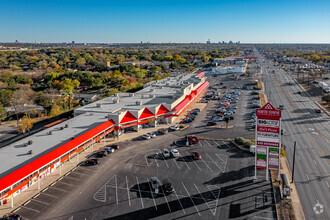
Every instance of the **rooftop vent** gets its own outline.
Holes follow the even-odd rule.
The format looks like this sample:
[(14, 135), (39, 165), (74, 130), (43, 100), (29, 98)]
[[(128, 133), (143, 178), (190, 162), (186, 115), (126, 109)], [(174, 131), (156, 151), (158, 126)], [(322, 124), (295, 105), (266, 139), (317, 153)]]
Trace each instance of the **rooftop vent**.
[(48, 135), (52, 135), (52, 131), (48, 131), (47, 133)]
[(132, 97), (136, 94), (133, 93), (130, 93), (129, 96)]
[(28, 143), (28, 145), (32, 145), (33, 141), (31, 140), (29, 140)]
[(101, 109), (102, 105), (101, 103), (97, 103), (96, 105), (99, 109), (100, 107)]
[(136, 105), (139, 106), (143, 105), (142, 104), (142, 101), (136, 101)]
[(155, 98), (157, 96), (154, 94), (150, 94), (149, 97), (151, 98)]
[(70, 126), (67, 124), (65, 124), (65, 128), (68, 128)]
[(151, 90), (150, 88), (150, 92), (155, 92), (155, 89), (152, 88)]

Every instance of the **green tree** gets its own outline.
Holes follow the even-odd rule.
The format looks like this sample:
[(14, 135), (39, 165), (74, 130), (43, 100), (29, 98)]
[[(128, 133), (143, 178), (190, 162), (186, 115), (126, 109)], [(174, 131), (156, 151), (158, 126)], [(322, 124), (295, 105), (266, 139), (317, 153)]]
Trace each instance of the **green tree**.
[(30, 118), (25, 115), (19, 120), (17, 127), (17, 131), (20, 133), (25, 133), (30, 130), (33, 126), (33, 124)]
[(1, 121), (5, 119), (6, 119), (7, 115), (6, 109), (0, 104), (0, 121)]
[(330, 102), (330, 94), (328, 94), (322, 97), (322, 101), (323, 101), (327, 102), (328, 106)]
[(49, 114), (50, 119), (52, 117), (54, 117), (61, 114), (62, 112), (60, 108), (61, 107), (55, 104), (53, 104), (51, 108), (51, 110)]

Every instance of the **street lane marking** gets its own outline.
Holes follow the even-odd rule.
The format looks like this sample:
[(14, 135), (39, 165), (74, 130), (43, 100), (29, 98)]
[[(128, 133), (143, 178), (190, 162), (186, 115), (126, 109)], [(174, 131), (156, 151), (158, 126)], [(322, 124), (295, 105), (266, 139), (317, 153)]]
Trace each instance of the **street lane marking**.
[(307, 179), (310, 180), (307, 174), (306, 175)]
[(185, 214), (185, 211), (179, 198), (177, 193), (175, 189), (174, 190), (175, 194), (177, 198), (177, 200), (179, 203), (181, 207), (184, 214)]
[(147, 177), (147, 181), (150, 189), (150, 193), (151, 193), (154, 205), (156, 210), (157, 210), (157, 207), (154, 197), (152, 190), (152, 187), (151, 187), (149, 179)]
[(317, 164), (315, 160), (312, 161), (315, 163), (316, 167), (317, 165)]
[(118, 205), (118, 190), (117, 181), (117, 177), (115, 174), (115, 182), (116, 196), (116, 202)]
[(125, 176), (126, 180), (126, 184), (128, 197), (129, 201), (128, 199), (129, 202), (129, 206), (131, 206), (130, 196), (129, 192), (128, 183), (127, 176)]
[(299, 155), (298, 154), (297, 156), (300, 161), (301, 159)]
[(330, 187), (327, 181), (325, 179), (325, 182), (328, 188)]
[(141, 200), (142, 208), (144, 208), (143, 200), (141, 194), (140, 188), (139, 184), (138, 177), (136, 177), (137, 184), (140, 198)]
[(181, 181), (182, 184), (184, 188), (192, 202), (195, 208), (199, 215), (200, 217), (201, 215), (198, 209), (190, 195), (183, 182)]

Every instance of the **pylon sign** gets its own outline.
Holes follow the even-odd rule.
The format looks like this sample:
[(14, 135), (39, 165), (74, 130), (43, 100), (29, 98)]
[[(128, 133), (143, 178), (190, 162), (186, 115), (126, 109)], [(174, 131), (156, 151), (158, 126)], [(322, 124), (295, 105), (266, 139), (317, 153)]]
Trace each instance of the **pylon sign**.
[(267, 179), (268, 177), (268, 169), (279, 170), (280, 164), (280, 157), (281, 135), (281, 110), (276, 109), (269, 101), (262, 108), (256, 109), (257, 123), (255, 132), (256, 144), (256, 150), (255, 163), (256, 169), (267, 169)]

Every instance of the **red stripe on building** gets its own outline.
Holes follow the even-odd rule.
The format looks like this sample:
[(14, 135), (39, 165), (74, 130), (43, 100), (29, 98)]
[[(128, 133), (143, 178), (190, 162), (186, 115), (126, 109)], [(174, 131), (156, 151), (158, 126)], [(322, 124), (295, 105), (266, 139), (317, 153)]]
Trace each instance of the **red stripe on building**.
[(139, 118), (139, 119), (143, 119), (153, 117), (155, 116), (149, 109), (145, 108), (142, 113), (140, 117)]
[(204, 72), (202, 72), (197, 75), (196, 76), (197, 78), (201, 78), (204, 77)]
[(127, 111), (125, 115), (120, 122), (120, 124), (126, 123), (134, 121), (137, 121), (137, 119), (133, 114), (128, 111)]
[(156, 115), (160, 115), (170, 112), (165, 106), (161, 105), (160, 106), (156, 114)]
[(60, 158), (60, 157), (74, 149), (81, 144), (89, 140), (98, 134), (102, 133), (105, 130), (113, 126), (115, 124), (111, 121), (107, 121), (102, 124), (78, 137), (61, 146), (54, 150), (46, 154), (24, 166), (13, 172), (0, 179), (0, 192), (6, 189), (22, 179), (33, 173), (53, 161)]

